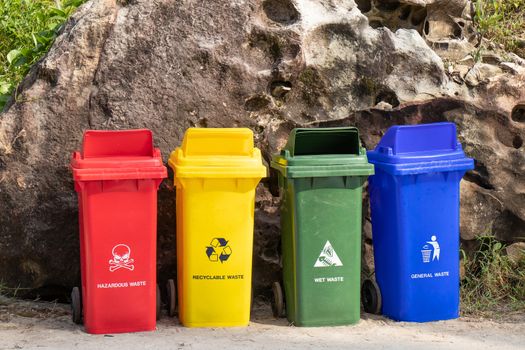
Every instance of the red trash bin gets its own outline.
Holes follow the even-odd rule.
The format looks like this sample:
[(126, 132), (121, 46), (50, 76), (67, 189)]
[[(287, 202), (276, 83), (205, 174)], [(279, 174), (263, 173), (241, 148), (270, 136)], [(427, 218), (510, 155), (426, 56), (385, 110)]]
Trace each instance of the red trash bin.
[(72, 292), (72, 302), (73, 320), (77, 323), (84, 323), (87, 333), (114, 333), (155, 330), (160, 301), (156, 278), (156, 247), (157, 191), (162, 179), (167, 177), (167, 170), (163, 163), (159, 149), (153, 147), (152, 131), (146, 129), (119, 131), (85, 131), (82, 152), (74, 152), (71, 162), (79, 206), (81, 277), (81, 292), (76, 286)]

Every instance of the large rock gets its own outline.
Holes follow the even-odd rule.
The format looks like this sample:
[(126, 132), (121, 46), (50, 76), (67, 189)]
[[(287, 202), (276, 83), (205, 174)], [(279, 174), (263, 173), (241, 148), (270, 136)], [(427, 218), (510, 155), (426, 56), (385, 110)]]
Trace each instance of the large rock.
[[(68, 166), (71, 151), (79, 148), (83, 129), (151, 128), (165, 159), (180, 142), (187, 127), (248, 127), (254, 130), (256, 142), (266, 160), (284, 144), (289, 131), (296, 126), (358, 125), (366, 147), (374, 147), (388, 126), (398, 123), (413, 123), (449, 120), (456, 122), (467, 153), (477, 159), (477, 169), (467, 175), (466, 205), (461, 209), (464, 216), (475, 210), (490, 223), (494, 233), (508, 241), (524, 236), (525, 206), (524, 151), (525, 108), (518, 101), (525, 101), (523, 65), (518, 58), (475, 84), (466, 84), (463, 79), (474, 63), (462, 63), (463, 77), (457, 76), (427, 44), (433, 42), (421, 31), (425, 27), (401, 26), (394, 32), (384, 26), (374, 29), (352, 0), (244, 0), (198, 2), (194, 1), (148, 0), (125, 1), (93, 0), (81, 7), (71, 19), (47, 56), (34, 67), (18, 91), (16, 101), (0, 117), (0, 279), (10, 286), (33, 289), (57, 295), (56, 287), (65, 289), (79, 281), (77, 203)], [(273, 175), (258, 190), (254, 259), (255, 284), (259, 292), (280, 274), (276, 181)], [(159, 237), (158, 262), (161, 280), (175, 274), (174, 191), (171, 181), (164, 181), (159, 196)], [(468, 217), (461, 225), (470, 239), (479, 229), (479, 222)], [(422, 6), (430, 14), (438, 1), (413, 1), (411, 6)], [(460, 17), (463, 13), (452, 6), (453, 16)]]
[[(510, 242), (518, 240), (525, 240), (525, 207), (523, 194), (525, 190), (525, 154), (522, 141), (525, 136), (525, 124), (515, 123), (508, 112), (482, 109), (482, 101), (477, 100), (473, 103), (462, 100), (446, 98), (440, 98), (404, 106), (392, 111), (370, 110), (349, 117), (348, 122), (359, 127), (365, 145), (370, 148), (376, 145), (385, 129), (392, 124), (407, 123), (411, 124), (432, 122), (451, 121), (455, 122), (458, 128), (459, 138), (467, 154), (475, 159), (476, 168), (466, 174), (461, 187), (461, 235), (464, 240), (471, 240), (478, 236), (491, 234), (504, 241)], [(489, 104), (494, 101), (486, 97)], [(500, 102), (498, 106), (504, 106), (505, 102)], [(512, 86), (505, 82), (506, 87)]]

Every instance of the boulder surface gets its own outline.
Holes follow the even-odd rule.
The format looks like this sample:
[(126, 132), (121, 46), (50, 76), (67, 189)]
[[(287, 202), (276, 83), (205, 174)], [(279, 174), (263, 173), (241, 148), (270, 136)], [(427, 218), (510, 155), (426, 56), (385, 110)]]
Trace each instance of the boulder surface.
[[(477, 37), (471, 23), (469, 1), (240, 0), (217, 1), (125, 0), (90, 0), (72, 16), (48, 54), (35, 65), (0, 118), (0, 280), (9, 287), (51, 297), (60, 296), (79, 281), (79, 254), (77, 201), (68, 165), (72, 151), (79, 149), (84, 129), (150, 128), (154, 133), (155, 141), (166, 160), (171, 150), (180, 144), (186, 127), (250, 127), (266, 161), (285, 144), (289, 131), (295, 127), (336, 126), (354, 125), (359, 127), (364, 145), (372, 149), (390, 125), (451, 120), (457, 124), (459, 136), (467, 154), (476, 159), (476, 169), (467, 174), (462, 184), (461, 237), (469, 241), (482, 234), (493, 234), (506, 242), (525, 240), (525, 61), (513, 55), (480, 55), (482, 63), (472, 59)], [(254, 283), (257, 292), (267, 291), (270, 283), (280, 277), (278, 200), (275, 173), (258, 187), (254, 256)], [(159, 195), (158, 256), (160, 282), (175, 275), (175, 192), (170, 180), (163, 182)], [(364, 244), (369, 266), (371, 236), (366, 198), (364, 202)]]

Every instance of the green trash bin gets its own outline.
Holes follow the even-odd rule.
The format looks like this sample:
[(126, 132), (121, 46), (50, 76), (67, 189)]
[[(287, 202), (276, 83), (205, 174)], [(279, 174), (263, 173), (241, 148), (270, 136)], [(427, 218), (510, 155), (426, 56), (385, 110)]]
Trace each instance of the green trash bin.
[(276, 282), (272, 285), (274, 297), (272, 307), (275, 317), (287, 317), (290, 322), (297, 326), (319, 326), (352, 324), (358, 322), (360, 315), (361, 218), (362, 214), (362, 188), (368, 176), (374, 174), (374, 166), (368, 162), (365, 149), (361, 146), (357, 127), (340, 128), (294, 129), (284, 149), (272, 158), (271, 167), (278, 171), (281, 200), (282, 259), (283, 269), (284, 299), (280, 282)]

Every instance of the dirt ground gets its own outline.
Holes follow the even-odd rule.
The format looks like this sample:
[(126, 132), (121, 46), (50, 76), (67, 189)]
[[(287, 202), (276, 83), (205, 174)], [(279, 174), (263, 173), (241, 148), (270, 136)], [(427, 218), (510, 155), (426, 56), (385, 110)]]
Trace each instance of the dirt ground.
[(525, 339), (525, 312), (510, 315), (504, 321), (470, 318), (421, 324), (394, 322), (381, 317), (363, 314), (360, 323), (354, 326), (336, 327), (304, 328), (289, 326), (285, 320), (276, 320), (272, 317), (269, 305), (263, 302), (258, 302), (254, 311), (250, 325), (244, 328), (225, 328), (193, 329), (181, 327), (177, 320), (163, 315), (155, 332), (107, 335), (89, 335), (80, 327), (71, 323), (68, 305), (42, 302), (21, 301), (0, 297), (0, 349), (153, 349), (347, 349), (383, 349), (426, 350), (455, 348), (460, 349), (524, 349)]

